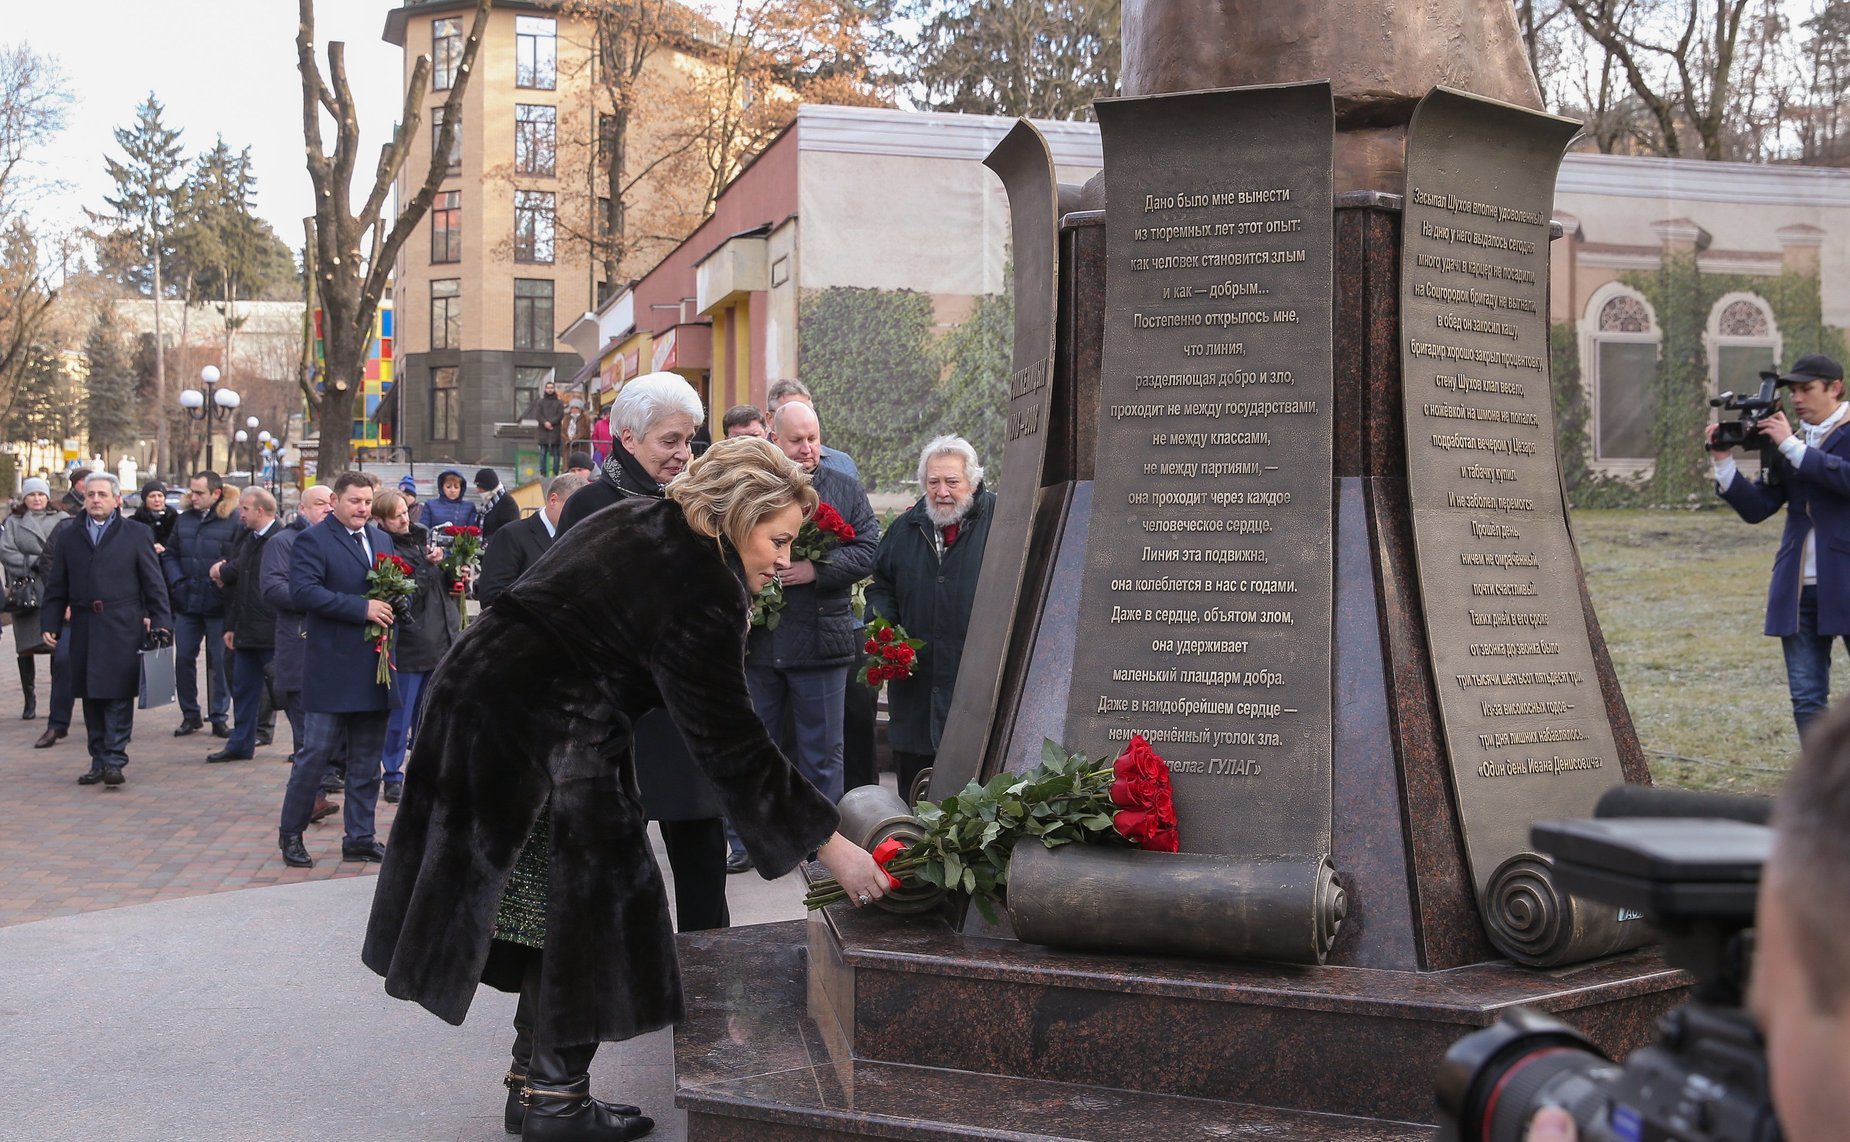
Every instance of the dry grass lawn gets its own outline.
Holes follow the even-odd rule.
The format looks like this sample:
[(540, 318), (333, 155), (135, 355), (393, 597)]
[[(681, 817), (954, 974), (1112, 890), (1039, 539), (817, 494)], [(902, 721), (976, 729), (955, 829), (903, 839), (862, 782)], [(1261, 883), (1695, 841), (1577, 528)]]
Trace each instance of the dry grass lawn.
[[(1630, 709), (1656, 779), (1664, 784), (1711, 791), (1774, 792), (1796, 746), (1779, 640), (1763, 636), (1765, 593), (1783, 515), (1751, 528), (1728, 511), (1676, 512), (1585, 510), (1572, 515), (1592, 596)], [(1842, 649), (1837, 652), (1833, 695), (1840, 698), (1850, 685)]]

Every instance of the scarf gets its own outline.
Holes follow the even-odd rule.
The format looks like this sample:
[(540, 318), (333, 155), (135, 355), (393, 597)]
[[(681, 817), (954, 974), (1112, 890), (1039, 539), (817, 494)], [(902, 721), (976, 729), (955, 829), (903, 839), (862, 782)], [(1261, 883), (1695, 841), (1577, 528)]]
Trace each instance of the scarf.
[(639, 494), (657, 498), (662, 496), (664, 486), (644, 470), (631, 452), (619, 442), (612, 449), (602, 466), (602, 477), (623, 494)]

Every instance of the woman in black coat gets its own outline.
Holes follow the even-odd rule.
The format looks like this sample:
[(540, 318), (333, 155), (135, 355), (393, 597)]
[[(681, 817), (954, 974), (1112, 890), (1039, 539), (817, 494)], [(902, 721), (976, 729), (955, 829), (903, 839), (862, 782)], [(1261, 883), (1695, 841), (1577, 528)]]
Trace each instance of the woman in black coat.
[[(520, 1085), (528, 1106), (507, 1108), (525, 1139), (630, 1139), (653, 1127), (632, 1108), (590, 1099), (588, 1066), (599, 1042), (627, 1039), (679, 1020), (682, 1000), (666, 898), (636, 790), (631, 727), (649, 710), (665, 707), (767, 879), (780, 876), (814, 850), (861, 904), (883, 895), (885, 875), (865, 852), (836, 832), (837, 813), (782, 757), (753, 712), (742, 668), (750, 595), (789, 564), (789, 548), (815, 498), (802, 471), (765, 441), (743, 438), (717, 446), (667, 489), (667, 498), (631, 497), (566, 532), (459, 640), (429, 681), (426, 721), (408, 764), (406, 789), (377, 888), (363, 955), (394, 996), (415, 1000), (451, 1023), (464, 1020), (478, 981), (521, 993), (509, 1086)], [(606, 580), (620, 567), (626, 589), (587, 592), (584, 584)]]

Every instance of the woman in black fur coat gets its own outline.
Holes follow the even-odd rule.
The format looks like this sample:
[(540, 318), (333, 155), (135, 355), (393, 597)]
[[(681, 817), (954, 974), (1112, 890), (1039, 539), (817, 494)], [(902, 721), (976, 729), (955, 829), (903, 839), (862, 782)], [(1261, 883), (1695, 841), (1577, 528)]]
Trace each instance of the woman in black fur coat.
[[(801, 470), (763, 440), (743, 438), (718, 445), (666, 489), (667, 498), (631, 497), (588, 518), (560, 538), (457, 642), (430, 679), (424, 725), (408, 764), (406, 787), (379, 879), (362, 957), (394, 996), (414, 1000), (451, 1023), (463, 1021), (478, 981), (521, 994), (513, 1052), (507, 1124), (528, 1139), (618, 1140), (640, 1137), (654, 1125), (635, 1108), (590, 1099), (588, 1068), (599, 1042), (625, 1040), (680, 1019), (682, 999), (666, 897), (636, 792), (630, 727), (646, 711), (665, 706), (767, 880), (782, 875), (813, 850), (862, 904), (883, 895), (886, 878), (865, 852), (837, 832), (837, 812), (781, 755), (754, 714), (742, 673), (750, 596), (789, 562), (789, 548), (816, 498)], [(583, 585), (613, 576), (623, 583), (587, 593)]]

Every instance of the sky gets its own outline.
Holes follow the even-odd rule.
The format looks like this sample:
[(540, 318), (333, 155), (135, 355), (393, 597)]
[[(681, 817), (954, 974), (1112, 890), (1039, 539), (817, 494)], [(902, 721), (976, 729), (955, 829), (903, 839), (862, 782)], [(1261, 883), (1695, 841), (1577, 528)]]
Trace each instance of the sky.
[[(83, 0), (71, 3), (9, 3), (0, 25), (0, 43), (24, 43), (57, 60), (72, 98), (65, 130), (42, 156), (46, 164), (37, 174), (61, 180), (63, 189), (29, 205), (34, 218), (56, 229), (83, 225), (82, 207), (100, 208), (113, 186), (105, 171), (104, 154), (118, 154), (112, 130), (133, 124), (136, 108), (152, 89), (165, 107), (164, 123), (182, 131), (181, 144), (187, 157), (209, 149), (220, 133), (234, 150), (250, 145), (258, 182), (257, 211), (292, 249), (303, 243), (302, 219), (312, 212), (312, 192), (303, 160), (300, 81), (294, 63), (298, 0)], [(315, 0), (317, 41), (344, 40), (349, 77), (361, 118), (361, 156), (355, 179), (358, 194), (366, 191), (379, 149), (394, 125), (402, 99), (400, 50), (379, 38), (393, 0)]]

